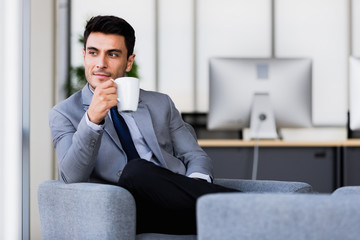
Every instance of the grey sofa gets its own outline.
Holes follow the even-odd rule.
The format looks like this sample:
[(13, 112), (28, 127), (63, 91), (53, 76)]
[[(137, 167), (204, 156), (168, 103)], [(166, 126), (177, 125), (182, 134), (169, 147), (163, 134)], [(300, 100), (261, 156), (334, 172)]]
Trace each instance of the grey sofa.
[(360, 187), (341, 187), (331, 194), (291, 194), (279, 193), (257, 194), (253, 193), (249, 194), (240, 194), (236, 193), (226, 194), (211, 194), (203, 196), (197, 201), (197, 214), (198, 240), (234, 240), (238, 239), (245, 240), (290, 240), (345, 240), (360, 239)]
[[(83, 183), (67, 184), (54, 180), (41, 183), (38, 190), (38, 200), (40, 216), (42, 237), (43, 240), (54, 239), (77, 239), (82, 240), (86, 239), (133, 240), (153, 239), (159, 240), (163, 239), (180, 240), (196, 239), (198, 237), (194, 235), (181, 236), (158, 234), (152, 233), (135, 235), (136, 224), (135, 213), (136, 209), (134, 200), (131, 194), (123, 188), (117, 186), (91, 183)], [(215, 183), (234, 188), (247, 192), (286, 192), (288, 193), (311, 192), (311, 186), (305, 183), (295, 182), (272, 181), (256, 180), (215, 179)], [(223, 219), (223, 216), (216, 215), (215, 219)], [(202, 225), (201, 233), (208, 226)], [(201, 216), (200, 221), (205, 219)], [(205, 210), (203, 207), (201, 213)]]

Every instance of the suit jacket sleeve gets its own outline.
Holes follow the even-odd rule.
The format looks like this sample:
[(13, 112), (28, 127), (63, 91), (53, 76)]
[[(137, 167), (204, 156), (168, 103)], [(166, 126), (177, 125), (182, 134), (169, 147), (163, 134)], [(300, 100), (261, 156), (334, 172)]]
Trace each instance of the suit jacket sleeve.
[(186, 167), (186, 175), (188, 176), (192, 173), (197, 172), (202, 173), (208, 175), (213, 179), (213, 173), (212, 160), (203, 150), (198, 144), (197, 140), (186, 126), (182, 119), (180, 114), (174, 105), (173, 101), (168, 97), (171, 111), (170, 126), (171, 137), (173, 144), (174, 151), (174, 155), (183, 162)]
[[(75, 182), (83, 182), (88, 181), (94, 168), (100, 145), (103, 131), (96, 131), (87, 125), (84, 110), (79, 112), (80, 115), (76, 117), (72, 116), (58, 108), (54, 107), (49, 114), (49, 123), (53, 138), (53, 142), (57, 152), (58, 164), (60, 177), (63, 181), (68, 183)], [(75, 121), (77, 117), (79, 120)]]

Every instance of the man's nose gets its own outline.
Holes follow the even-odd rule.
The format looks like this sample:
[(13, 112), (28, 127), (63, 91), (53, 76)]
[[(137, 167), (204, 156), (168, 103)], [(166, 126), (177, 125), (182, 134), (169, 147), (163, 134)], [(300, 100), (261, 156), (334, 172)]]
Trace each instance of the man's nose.
[(104, 55), (100, 55), (97, 60), (97, 64), (96, 67), (102, 69), (107, 67), (107, 64), (106, 59)]

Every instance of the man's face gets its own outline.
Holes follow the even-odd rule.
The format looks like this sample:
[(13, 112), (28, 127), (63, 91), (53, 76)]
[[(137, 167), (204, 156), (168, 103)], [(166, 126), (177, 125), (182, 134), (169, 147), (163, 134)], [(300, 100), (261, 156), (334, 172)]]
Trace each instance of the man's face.
[(84, 62), (85, 72), (86, 78), (92, 90), (94, 90), (99, 83), (106, 81), (110, 79), (114, 79), (125, 76), (125, 73), (130, 71), (135, 57), (135, 55), (131, 55), (127, 59), (127, 49), (125, 43), (125, 39), (123, 36), (114, 34), (105, 34), (98, 32), (92, 32), (89, 36), (87, 40), (86, 47), (83, 51)]

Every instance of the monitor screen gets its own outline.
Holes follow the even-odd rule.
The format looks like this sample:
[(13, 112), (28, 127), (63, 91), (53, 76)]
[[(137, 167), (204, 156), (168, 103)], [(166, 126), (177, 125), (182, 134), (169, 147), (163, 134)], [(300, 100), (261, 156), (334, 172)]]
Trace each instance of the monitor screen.
[(360, 58), (354, 57), (350, 57), (349, 62), (349, 124), (350, 130), (355, 131), (359, 131), (360, 129), (360, 96), (359, 92), (360, 90)]
[(274, 129), (283, 128), (288, 128), (311, 127), (312, 123), (311, 110), (312, 80), (312, 59), (300, 58), (293, 59), (281, 58), (211, 58), (209, 64), (210, 89), (209, 110), (208, 121), (207, 126), (209, 130), (238, 130), (251, 127), (251, 138), (278, 138), (274, 134)]

